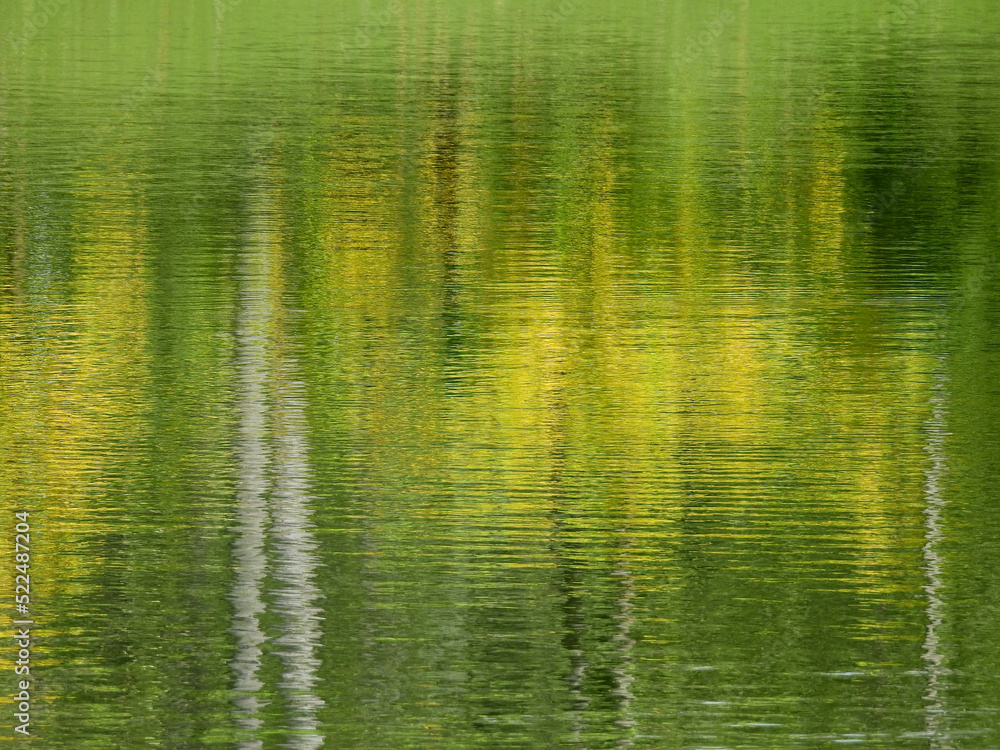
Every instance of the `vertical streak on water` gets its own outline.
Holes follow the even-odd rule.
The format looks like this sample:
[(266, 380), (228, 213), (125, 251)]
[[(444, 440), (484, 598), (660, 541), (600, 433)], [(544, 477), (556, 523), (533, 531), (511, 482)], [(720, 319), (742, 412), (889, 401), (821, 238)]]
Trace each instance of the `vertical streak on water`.
[(630, 733), (616, 742), (616, 747), (630, 747), (634, 745), (634, 739), (631, 735), (636, 722), (631, 718), (630, 705), (635, 696), (629, 688), (635, 679), (631, 674), (633, 663), (632, 652), (635, 642), (629, 634), (635, 619), (632, 613), (634, 606), (632, 600), (636, 595), (634, 575), (629, 566), (628, 553), (635, 539), (629, 539), (619, 564), (613, 575), (620, 578), (622, 585), (621, 595), (616, 601), (617, 611), (613, 617), (617, 622), (617, 627), (612, 639), (617, 643), (620, 662), (612, 671), (615, 683), (613, 693), (619, 700), (621, 717), (615, 723)]
[(941, 493), (941, 483), (947, 467), (944, 445), (946, 437), (947, 380), (942, 361), (937, 372), (930, 401), (932, 413), (926, 424), (927, 439), (925, 447), (930, 459), (930, 466), (926, 473), (925, 487), (925, 543), (923, 547), (923, 556), (927, 582), (923, 587), (926, 594), (928, 623), (923, 646), (923, 658), (926, 664), (928, 679), (925, 695), (926, 713), (926, 731), (931, 740), (931, 748), (945, 750), (949, 747), (944, 723), (945, 713), (942, 696), (944, 677), (947, 673), (940, 647), (940, 630), (944, 616), (941, 596), (942, 580), (942, 557), (938, 547), (944, 537), (942, 513), (946, 503)]
[[(319, 663), (316, 653), (320, 643), (318, 591), (313, 581), (317, 565), (315, 540), (310, 530), (309, 472), (304, 401), (301, 383), (295, 379), (294, 361), (282, 351), (279, 313), (280, 295), (271, 282), (276, 261), (270, 230), (266, 188), (255, 196), (251, 209), (253, 220), (241, 265), (237, 339), (239, 348), (240, 490), (238, 496), (236, 537), (233, 550), (235, 572), (232, 596), (237, 652), (232, 662), (238, 726), (256, 734), (262, 723), (258, 715), (262, 707), (258, 694), (264, 685), (258, 677), (265, 638), (258, 619), (264, 608), (261, 590), (269, 562), (264, 540), (270, 535), (273, 553), (270, 569), (279, 587), (275, 594), (275, 610), (282, 618), (283, 633), (275, 640), (283, 667), (280, 688), (289, 705), (289, 739), (285, 746), (300, 750), (312, 750), (322, 745), (325, 737), (318, 733), (317, 709), (324, 704), (315, 693)], [(240, 750), (261, 748), (263, 740), (252, 735), (241, 743)]]
[[(565, 676), (570, 700), (567, 716), (570, 726), (569, 745), (583, 746), (584, 719), (590, 699), (582, 692), (589, 665), (582, 643), (582, 636), (586, 625), (580, 599), (580, 570), (569, 554), (569, 543), (573, 530), (569, 528), (561, 510), (556, 509), (552, 516), (555, 533), (554, 554), (559, 561), (560, 579), (558, 585), (563, 597), (562, 605), (564, 634), (562, 644), (570, 663), (569, 673)], [(558, 488), (560, 472), (555, 472), (555, 484)]]
[(277, 609), (283, 616), (285, 633), (275, 641), (281, 648), (279, 655), (285, 667), (281, 686), (291, 706), (292, 749), (311, 750), (323, 744), (324, 736), (318, 732), (317, 712), (324, 704), (315, 692), (318, 681), (321, 609), (317, 606), (320, 594), (313, 580), (317, 566), (316, 543), (311, 530), (311, 507), (307, 490), (309, 473), (304, 400), (301, 396), (302, 384), (290, 378), (293, 363), (288, 359), (276, 396), (275, 418), (280, 430), (275, 457), (275, 490), (273, 504), (274, 525), (271, 530), (276, 555), (274, 577), (282, 587), (277, 593)]
[(309, 470), (303, 385), (296, 379), (295, 362), (287, 353), (279, 315), (282, 301), (278, 290), (270, 288), (268, 281), (281, 261), (275, 257), (273, 215), (269, 202), (269, 186), (263, 184), (251, 202), (250, 211), (252, 216), (247, 253), (248, 264), (256, 264), (254, 278), (246, 280), (249, 286), (260, 285), (259, 303), (262, 307), (262, 317), (271, 333), (272, 366), (267, 378), (272, 400), (271, 434), (273, 449), (270, 535), (273, 547), (272, 575), (279, 587), (275, 592), (275, 610), (282, 618), (283, 633), (274, 640), (283, 667), (280, 688), (289, 705), (289, 739), (285, 746), (299, 750), (312, 750), (323, 745), (324, 737), (318, 731), (317, 711), (324, 704), (316, 692), (320, 662), (316, 655), (321, 640), (319, 592), (313, 580), (318, 563), (315, 540), (311, 531), (311, 502), (308, 494)]
[[(265, 440), (266, 412), (264, 385), (266, 376), (267, 276), (262, 267), (261, 258), (248, 251), (242, 259), (237, 330), (239, 399), (239, 470), (240, 488), (237, 496), (236, 533), (233, 550), (234, 581), (230, 598), (234, 608), (233, 631), (236, 639), (236, 654), (231, 665), (234, 675), (238, 727), (253, 731), (260, 727), (259, 712), (262, 706), (257, 695), (263, 685), (257, 676), (261, 665), (261, 645), (265, 639), (258, 618), (264, 610), (261, 594), (262, 581), (266, 571), (266, 558), (264, 548), (264, 530), (268, 515), (265, 500), (268, 453)], [(248, 739), (240, 744), (240, 750), (252, 750), (262, 746), (261, 739)]]
[(565, 539), (572, 533), (558, 511), (555, 515), (555, 526), (559, 547), (555, 554), (563, 558), (560, 563), (561, 576), (559, 587), (563, 596), (563, 624), (564, 628), (563, 647), (568, 656), (571, 668), (565, 678), (570, 699), (570, 705), (567, 715), (570, 725), (569, 744), (582, 747), (586, 713), (590, 700), (584, 693), (584, 683), (589, 665), (582, 641), (586, 623), (582, 608), (580, 590), (580, 571), (577, 565), (569, 556)]

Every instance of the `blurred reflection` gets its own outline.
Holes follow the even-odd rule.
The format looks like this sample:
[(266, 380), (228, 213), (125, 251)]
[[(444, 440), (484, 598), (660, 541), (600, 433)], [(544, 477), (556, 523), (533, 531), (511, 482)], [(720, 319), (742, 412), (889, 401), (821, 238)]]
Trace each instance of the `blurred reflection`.
[[(267, 413), (265, 386), (267, 380), (268, 298), (266, 258), (260, 248), (249, 245), (242, 258), (240, 300), (237, 324), (239, 391), (239, 452), (238, 465), (240, 488), (237, 497), (236, 520), (236, 537), (233, 548), (234, 582), (230, 598), (234, 607), (233, 631), (236, 638), (237, 652), (232, 662), (239, 726), (253, 730), (261, 726), (259, 692), (263, 685), (258, 676), (265, 637), (258, 618), (265, 610), (260, 590), (266, 573), (265, 532), (269, 517), (266, 498), (268, 483), (265, 472), (272, 456), (266, 441)], [(241, 744), (246, 750), (261, 747), (261, 739), (252, 739)]]
[(931, 464), (927, 472), (924, 486), (926, 503), (924, 514), (926, 532), (923, 553), (927, 582), (923, 587), (927, 598), (926, 614), (928, 622), (923, 645), (923, 655), (928, 676), (926, 696), (927, 712), (927, 731), (934, 749), (949, 750), (952, 746), (949, 740), (946, 709), (944, 703), (945, 679), (947, 672), (940, 634), (944, 617), (944, 604), (941, 597), (943, 560), (940, 545), (945, 536), (943, 514), (946, 502), (942, 496), (942, 487), (948, 469), (945, 448), (947, 433), (948, 378), (942, 357), (934, 376), (933, 390), (930, 400), (932, 412), (925, 426), (927, 434), (925, 449)]
[(23, 52), (0, 60), (0, 502), (31, 502), (48, 514), (46, 573), (36, 585), (53, 613), (40, 737), (54, 750), (103, 750), (119, 746), (428, 748), (797, 747), (836, 743), (925, 748), (997, 743), (1000, 568), (997, 528), (997, 233), (1000, 65), (982, 0), (957, 0), (941, 15), (924, 3), (902, 23), (879, 27), (877, 7), (763, 2), (747, 9), (674, 2), (565, 3), (554, 17), (542, 2), (230, 3), (64, 4), (41, 24), (45, 4), (16, 0), (14, 17), (39, 29)]
[(281, 627), (273, 642), (283, 666), (279, 688), (288, 705), (288, 748), (312, 749), (323, 744), (316, 713), (324, 703), (316, 694), (318, 659), (316, 652), (321, 638), (319, 596), (314, 580), (317, 563), (308, 490), (310, 473), (302, 385), (297, 379), (295, 358), (290, 354), (282, 311), (282, 300), (279, 214), (271, 195), (277, 188), (262, 175), (256, 191), (249, 198), (250, 221), (239, 273), (238, 347), (239, 401), (239, 478), (236, 536), (233, 551), (235, 573), (231, 596), (235, 611), (233, 629), (238, 649), (232, 663), (238, 724), (251, 735), (240, 744), (247, 750), (261, 747), (262, 709), (262, 645), (267, 639), (260, 620), (266, 609), (263, 581), (268, 572), (278, 586), (269, 593), (270, 607), (281, 616)]

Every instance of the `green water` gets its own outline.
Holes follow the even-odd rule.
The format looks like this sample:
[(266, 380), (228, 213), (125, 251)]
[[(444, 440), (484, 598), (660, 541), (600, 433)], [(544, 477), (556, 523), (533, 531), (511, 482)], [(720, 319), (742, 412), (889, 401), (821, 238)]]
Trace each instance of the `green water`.
[(994, 0), (644, 2), (396, 0), (361, 2), (0, 0), (0, 546), (13, 548), (16, 510), (31, 512), (32, 734), (15, 734), (14, 557), (3, 558), (0, 736), (7, 744), (69, 750), (218, 747), (373, 750), (524, 748), (821, 748), (842, 744), (944, 750), (1000, 747), (1000, 12)]

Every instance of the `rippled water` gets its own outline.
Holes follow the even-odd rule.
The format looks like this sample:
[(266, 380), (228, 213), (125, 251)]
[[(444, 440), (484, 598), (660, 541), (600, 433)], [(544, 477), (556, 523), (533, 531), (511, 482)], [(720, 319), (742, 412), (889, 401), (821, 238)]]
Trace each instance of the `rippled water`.
[[(32, 738), (47, 748), (759, 748), (866, 746), (952, 750), (1000, 745), (1000, 290), (997, 273), (1000, 206), (1000, 17), (993, 0), (915, 0), (882, 6), (850, 2), (538, 2), (175, 0), (145, 3), (9, 0), (0, 10), (0, 508), (32, 513)], [(14, 650), (5, 645), (2, 737), (13, 737)]]

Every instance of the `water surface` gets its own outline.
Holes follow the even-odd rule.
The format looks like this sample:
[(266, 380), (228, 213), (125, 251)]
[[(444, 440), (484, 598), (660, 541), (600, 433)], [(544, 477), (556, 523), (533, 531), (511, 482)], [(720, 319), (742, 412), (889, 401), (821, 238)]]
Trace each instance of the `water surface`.
[(792, 748), (854, 744), (890, 748), (990, 748), (1000, 743), (1000, 437), (998, 229), (1000, 202), (1000, 18), (993, 2), (917, 0), (899, 4), (752, 2), (268, 2), (264, 0), (50, 3), (9, 0), (0, 11), (0, 508), (32, 512), (33, 740), (52, 750), (131, 748)]

